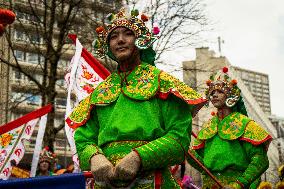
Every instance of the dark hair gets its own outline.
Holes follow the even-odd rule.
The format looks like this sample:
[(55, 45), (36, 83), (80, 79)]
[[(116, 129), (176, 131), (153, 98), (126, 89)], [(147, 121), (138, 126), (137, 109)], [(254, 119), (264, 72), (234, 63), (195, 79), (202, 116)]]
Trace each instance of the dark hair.
[(246, 116), (248, 116), (246, 108), (242, 97), (241, 95), (240, 98), (236, 104), (232, 107), (232, 111), (234, 112), (238, 112)]

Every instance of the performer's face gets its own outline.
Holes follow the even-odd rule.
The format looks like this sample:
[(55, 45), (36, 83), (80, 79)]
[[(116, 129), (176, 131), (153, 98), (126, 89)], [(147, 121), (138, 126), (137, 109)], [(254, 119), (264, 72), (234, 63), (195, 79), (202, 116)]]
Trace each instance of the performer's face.
[(40, 163), (40, 170), (43, 171), (48, 171), (49, 169), (49, 163), (46, 161), (44, 161)]
[(120, 62), (126, 61), (130, 59), (134, 54), (137, 54), (134, 52), (138, 51), (137, 47), (135, 45), (135, 37), (134, 33), (130, 30), (124, 27), (119, 27), (112, 31), (109, 37), (109, 43), (110, 49), (113, 54), (117, 59)]
[(216, 90), (212, 91), (210, 96), (210, 100), (214, 106), (214, 107), (219, 108), (221, 108), (225, 106), (226, 99), (227, 97), (225, 93), (223, 91), (219, 90)]

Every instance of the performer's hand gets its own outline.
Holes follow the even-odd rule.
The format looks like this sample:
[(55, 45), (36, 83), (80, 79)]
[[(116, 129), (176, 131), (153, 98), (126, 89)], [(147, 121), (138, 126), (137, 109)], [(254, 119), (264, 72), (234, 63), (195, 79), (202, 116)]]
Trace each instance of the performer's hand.
[(115, 174), (115, 178), (120, 180), (127, 181), (133, 180), (137, 174), (139, 170), (141, 162), (140, 159), (139, 155), (136, 152), (132, 151), (122, 159), (120, 161), (116, 166), (114, 176)]
[(102, 154), (98, 154), (93, 156), (90, 161), (91, 163), (91, 170), (94, 176), (94, 178), (96, 181), (103, 182), (107, 182), (113, 179), (114, 177), (114, 167), (110, 161), (103, 155)]

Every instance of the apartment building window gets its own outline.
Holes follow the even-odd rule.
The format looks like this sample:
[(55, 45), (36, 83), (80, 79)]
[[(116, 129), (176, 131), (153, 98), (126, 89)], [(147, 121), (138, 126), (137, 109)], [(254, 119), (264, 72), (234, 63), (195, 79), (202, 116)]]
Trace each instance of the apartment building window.
[(57, 98), (56, 100), (55, 98), (55, 104), (56, 104), (58, 108), (65, 108), (66, 106), (66, 99), (61, 98)]
[(61, 86), (61, 87), (65, 85), (65, 80), (63, 79), (59, 79), (56, 81), (56, 85)]
[(32, 63), (37, 63), (35, 64), (39, 63), (40, 60), (38, 54), (34, 53), (26, 53), (27, 57), (27, 62)]
[(24, 52), (19, 50), (15, 50), (14, 52), (17, 60), (20, 61), (25, 61), (25, 53)]
[(12, 92), (11, 95), (11, 102), (21, 102), (25, 100), (26, 98), (26, 97), (25, 93), (17, 92)]
[(41, 44), (41, 36), (40, 38), (39, 34), (31, 34), (30, 41), (31, 42), (35, 44)]
[(13, 75), (13, 79), (17, 80), (21, 80), (23, 78), (21, 72), (20, 72), (17, 70), (13, 69), (12, 71)]
[(16, 30), (14, 32), (14, 39), (20, 41), (26, 41), (25, 35), (22, 31)]
[(17, 18), (21, 20), (24, 20), (25, 18), (25, 13), (17, 11), (15, 11), (16, 15)]
[(27, 94), (27, 103), (29, 104), (36, 105), (40, 105), (41, 101), (41, 96), (39, 95)]
[(58, 62), (58, 66), (61, 67), (66, 68), (69, 64), (70, 61), (64, 59), (60, 59)]

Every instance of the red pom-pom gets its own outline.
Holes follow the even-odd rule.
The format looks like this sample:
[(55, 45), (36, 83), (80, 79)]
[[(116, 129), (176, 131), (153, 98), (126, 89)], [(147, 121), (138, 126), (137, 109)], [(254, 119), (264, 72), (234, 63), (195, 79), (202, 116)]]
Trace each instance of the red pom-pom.
[(211, 113), (212, 116), (215, 116), (216, 114), (213, 110)]
[(237, 80), (235, 79), (234, 79), (230, 82), (234, 85), (238, 84), (237, 83)]
[(103, 32), (104, 31), (104, 27), (102, 26), (98, 26), (100, 27), (96, 28), (96, 31), (98, 34)]
[(227, 67), (223, 67), (223, 73), (227, 73), (228, 72), (228, 68)]
[(0, 9), (0, 23), (5, 24), (12, 24), (14, 21), (16, 16), (15, 13), (9, 10), (5, 9)]
[(141, 19), (143, 22), (147, 22), (149, 20), (148, 16), (147, 16), (144, 14), (141, 15)]
[(207, 86), (210, 86), (212, 82), (211, 80), (207, 80), (206, 83)]
[(47, 146), (46, 146), (43, 148), (47, 151), (49, 151), (49, 147)]

